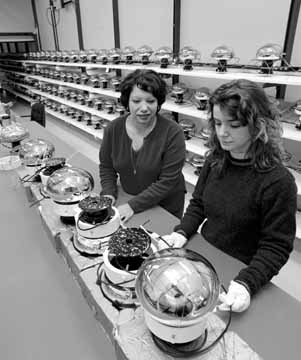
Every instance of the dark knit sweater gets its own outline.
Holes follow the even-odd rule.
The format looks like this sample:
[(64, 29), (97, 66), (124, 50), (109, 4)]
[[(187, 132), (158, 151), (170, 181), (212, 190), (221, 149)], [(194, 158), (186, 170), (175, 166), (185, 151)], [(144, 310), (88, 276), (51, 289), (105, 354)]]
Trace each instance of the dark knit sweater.
[(253, 294), (276, 274), (286, 262), (293, 247), (293, 242), (295, 237), (296, 225), (295, 221), (297, 189), (294, 178), (286, 168), (280, 164), (268, 171), (262, 172), (256, 171), (252, 165), (245, 161), (239, 161), (228, 158), (225, 174), (219, 177), (216, 165), (211, 167), (209, 159), (205, 164), (197, 183), (192, 198), (180, 225), (176, 226), (175, 230), (182, 230), (187, 234), (188, 238), (197, 232), (199, 225), (205, 220), (201, 232), (205, 239), (218, 248), (249, 265), (240, 271), (235, 280), (241, 281), (249, 287), (251, 294)]
[(179, 125), (173, 121), (158, 115), (157, 123), (152, 131), (144, 139), (144, 143), (138, 152), (134, 152), (132, 148), (132, 142), (127, 133), (125, 125), (126, 119), (125, 115), (111, 122), (105, 130), (103, 139), (100, 150), (100, 163), (99, 170), (102, 189), (102, 194), (109, 194), (117, 198), (117, 176), (119, 175), (121, 185), (125, 192), (135, 196), (129, 200), (129, 204), (135, 213), (141, 212), (155, 205), (160, 205), (175, 215), (181, 217), (184, 204), (185, 184), (182, 169), (185, 159), (185, 142), (183, 132)]

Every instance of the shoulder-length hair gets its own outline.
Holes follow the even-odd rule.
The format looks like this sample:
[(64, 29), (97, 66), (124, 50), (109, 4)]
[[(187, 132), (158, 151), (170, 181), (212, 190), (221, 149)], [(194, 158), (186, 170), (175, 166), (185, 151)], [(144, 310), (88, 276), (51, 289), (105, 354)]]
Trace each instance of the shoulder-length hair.
[(135, 85), (142, 90), (146, 91), (150, 93), (157, 99), (159, 110), (160, 110), (162, 104), (165, 102), (167, 90), (165, 81), (161, 78), (159, 74), (152, 70), (142, 70), (138, 69), (133, 72), (127, 75), (123, 80), (120, 85), (121, 96), (120, 100), (123, 106), (128, 110), (129, 102), (129, 97)]
[(279, 119), (279, 113), (262, 88), (255, 83), (251, 81), (241, 79), (224, 84), (217, 88), (212, 95), (209, 101), (211, 113), (209, 121), (210, 136), (208, 143), (210, 150), (208, 154), (214, 163), (218, 165), (220, 169), (224, 168), (227, 157), (227, 153), (221, 146), (216, 133), (214, 114), (214, 105), (218, 105), (222, 111), (224, 111), (232, 118), (240, 121), (242, 126), (248, 126), (251, 136), (251, 143), (247, 152), (247, 156), (257, 170), (264, 171), (269, 169), (282, 162), (283, 149), (281, 137), (282, 131)]

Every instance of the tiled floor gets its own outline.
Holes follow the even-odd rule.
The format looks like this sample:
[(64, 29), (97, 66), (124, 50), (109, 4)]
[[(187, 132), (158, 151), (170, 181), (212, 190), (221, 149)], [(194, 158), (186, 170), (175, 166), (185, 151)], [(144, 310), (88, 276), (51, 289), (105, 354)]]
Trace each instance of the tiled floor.
[[(89, 135), (83, 133), (79, 130), (74, 128), (51, 116), (47, 115), (46, 128), (61, 139), (68, 142), (69, 144), (83, 153), (97, 164), (98, 160), (99, 141), (94, 139)], [(278, 276), (273, 278), (272, 282), (296, 298), (301, 302), (301, 244), (297, 243), (296, 248), (292, 253), (288, 262), (281, 270)], [(14, 107), (14, 111), (21, 115), (31, 113), (28, 105), (23, 102), (17, 102)], [(191, 193), (188, 193), (186, 199), (186, 205), (188, 204)]]

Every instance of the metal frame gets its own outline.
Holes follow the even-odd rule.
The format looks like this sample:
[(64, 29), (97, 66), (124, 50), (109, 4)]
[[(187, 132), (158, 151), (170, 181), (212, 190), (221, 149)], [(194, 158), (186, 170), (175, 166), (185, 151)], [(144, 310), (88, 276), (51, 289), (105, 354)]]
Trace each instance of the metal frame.
[(33, 14), (34, 20), (36, 31), (36, 38), (38, 46), (38, 48), (39, 52), (42, 48), (41, 40), (40, 35), (40, 31), (39, 26), (37, 13), (36, 6), (36, 0), (31, 0)]
[(120, 48), (120, 36), (119, 19), (119, 15), (118, 0), (112, 0), (113, 16), (114, 35), (114, 40), (115, 48)]
[(26, 36), (32, 36), (33, 34), (33, 32), (0, 32), (0, 36), (9, 36), (13, 35)]
[[(174, 0), (173, 3), (173, 54), (178, 54), (180, 50), (180, 30), (181, 10), (181, 0)], [(179, 76), (175, 75), (172, 78), (173, 85), (179, 81)]]
[(51, 20), (53, 31), (54, 40), (55, 50), (59, 51), (59, 41), (58, 37), (57, 28), (55, 12), (56, 8), (53, 3), (53, 0), (49, 0), (49, 3), (51, 15)]
[[(295, 37), (298, 21), (301, 3), (301, 0), (291, 0), (291, 2), (288, 19), (285, 38), (284, 43), (283, 50), (285, 54), (285, 57), (288, 62), (290, 62), (292, 54)], [(283, 99), (285, 96), (286, 89), (286, 85), (280, 85), (282, 86), (277, 86), (276, 94), (276, 98), (279, 98)], [(285, 64), (282, 60), (282, 65), (286, 65)]]
[[(115, 48), (120, 48), (120, 37), (119, 18), (119, 13), (118, 0), (112, 0), (113, 18), (114, 36), (114, 44)], [(116, 74), (117, 76), (121, 76), (121, 70), (116, 70)]]
[(75, 3), (75, 10), (77, 25), (78, 38), (79, 44), (79, 48), (80, 50), (84, 50), (83, 35), (82, 29), (81, 14), (79, 0), (75, 0), (74, 5)]

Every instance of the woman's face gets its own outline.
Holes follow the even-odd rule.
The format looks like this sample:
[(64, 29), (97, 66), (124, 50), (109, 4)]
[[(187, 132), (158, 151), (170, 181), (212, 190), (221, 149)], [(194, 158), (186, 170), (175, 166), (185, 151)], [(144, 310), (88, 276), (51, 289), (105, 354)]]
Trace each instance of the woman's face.
[(134, 119), (138, 124), (145, 125), (151, 125), (157, 113), (158, 106), (158, 102), (156, 98), (149, 92), (142, 90), (135, 85), (130, 95), (129, 100), (129, 108), (130, 112)]
[(223, 150), (229, 151), (232, 157), (239, 159), (245, 158), (246, 153), (251, 143), (251, 135), (248, 126), (242, 126), (239, 120), (234, 119), (217, 105), (214, 105), (213, 112), (214, 116), (215, 128), (216, 133), (221, 146)]

